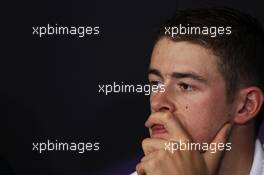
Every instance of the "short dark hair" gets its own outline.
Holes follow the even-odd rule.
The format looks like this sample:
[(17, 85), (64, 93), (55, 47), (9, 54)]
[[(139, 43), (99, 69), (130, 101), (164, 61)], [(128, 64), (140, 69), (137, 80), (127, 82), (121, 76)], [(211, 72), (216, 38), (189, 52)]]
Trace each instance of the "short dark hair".
[[(264, 32), (261, 23), (256, 19), (247, 14), (246, 14), (234, 9), (225, 7), (213, 7), (209, 8), (189, 9), (177, 11), (173, 17), (164, 24), (163, 24), (159, 30), (156, 42), (163, 37), (167, 37), (175, 41), (188, 41), (199, 44), (213, 51), (214, 54), (220, 58), (218, 61), (218, 68), (224, 79), (226, 84), (226, 91), (228, 102), (232, 102), (239, 88), (250, 86), (258, 86), (264, 93), (264, 85), (263, 80), (264, 70), (262, 62), (264, 58)], [(176, 37), (168, 34), (165, 32), (166, 27), (179, 26), (179, 25), (186, 26), (201, 26), (231, 27), (232, 34), (228, 35), (220, 35), (213, 37), (209, 35), (199, 34), (177, 34)], [(262, 117), (258, 116), (257, 125), (261, 123), (260, 121)]]

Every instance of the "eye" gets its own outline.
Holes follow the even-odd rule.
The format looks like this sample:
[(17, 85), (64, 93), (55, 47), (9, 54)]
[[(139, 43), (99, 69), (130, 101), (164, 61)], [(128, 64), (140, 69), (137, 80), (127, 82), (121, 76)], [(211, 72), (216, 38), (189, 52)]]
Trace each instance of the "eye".
[(157, 80), (153, 81), (150, 81), (150, 85), (153, 86), (154, 85), (158, 86), (162, 84), (162, 82)]
[(185, 83), (180, 83), (179, 85), (180, 89), (184, 90), (185, 91), (193, 91), (193, 86)]

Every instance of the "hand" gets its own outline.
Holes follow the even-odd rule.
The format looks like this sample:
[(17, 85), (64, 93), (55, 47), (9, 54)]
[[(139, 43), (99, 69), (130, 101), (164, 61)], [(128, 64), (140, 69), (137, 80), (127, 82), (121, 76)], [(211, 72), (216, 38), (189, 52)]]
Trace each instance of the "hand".
[[(211, 153), (209, 149), (206, 153), (202, 153), (197, 150), (186, 150), (182, 151), (178, 150), (173, 152), (167, 151), (165, 149), (165, 145), (169, 142), (190, 141), (190, 137), (187, 133), (183, 128), (179, 121), (175, 118), (169, 113), (165, 112), (159, 112), (151, 115), (145, 125), (149, 128), (155, 124), (159, 124), (163, 125), (168, 132), (169, 137), (168, 140), (156, 138), (148, 138), (143, 140), (142, 145), (145, 156), (141, 160), (141, 161), (136, 168), (138, 175), (203, 175), (215, 175), (223, 152), (217, 149), (215, 153)], [(227, 123), (222, 128), (217, 134), (212, 142), (217, 144), (226, 142), (227, 138), (231, 125)]]

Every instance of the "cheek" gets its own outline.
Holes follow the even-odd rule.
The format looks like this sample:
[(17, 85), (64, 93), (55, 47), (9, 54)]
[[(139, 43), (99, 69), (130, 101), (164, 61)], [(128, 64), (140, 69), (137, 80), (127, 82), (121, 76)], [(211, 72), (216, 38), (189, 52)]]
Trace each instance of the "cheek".
[(182, 115), (181, 120), (186, 129), (193, 139), (197, 142), (210, 142), (214, 137), (216, 133), (227, 119), (223, 116), (226, 116), (226, 112), (224, 104), (221, 99), (217, 98), (219, 99), (218, 101), (213, 98), (209, 97), (207, 98), (200, 98), (199, 102), (197, 101), (193, 101), (187, 102), (181, 107)]
[(185, 126), (187, 130), (194, 140), (194, 141), (198, 142), (202, 142), (210, 140), (211, 136), (212, 137), (211, 133), (213, 133), (212, 129), (212, 125), (214, 125), (214, 121), (210, 116), (210, 111), (206, 110), (204, 105), (194, 105), (196, 106), (190, 105), (186, 105), (185, 111), (186, 109), (185, 116)]

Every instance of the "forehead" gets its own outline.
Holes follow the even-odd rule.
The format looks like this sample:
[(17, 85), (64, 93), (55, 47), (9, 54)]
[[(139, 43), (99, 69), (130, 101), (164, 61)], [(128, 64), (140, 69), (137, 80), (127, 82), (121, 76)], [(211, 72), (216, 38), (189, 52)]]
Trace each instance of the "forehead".
[(194, 72), (204, 76), (213, 80), (219, 78), (220, 74), (218, 70), (217, 63), (217, 57), (208, 49), (196, 44), (186, 41), (173, 41), (169, 39), (164, 37), (159, 40), (156, 44), (153, 50), (151, 59), (150, 68), (159, 70), (163, 76), (169, 75), (173, 72)]

